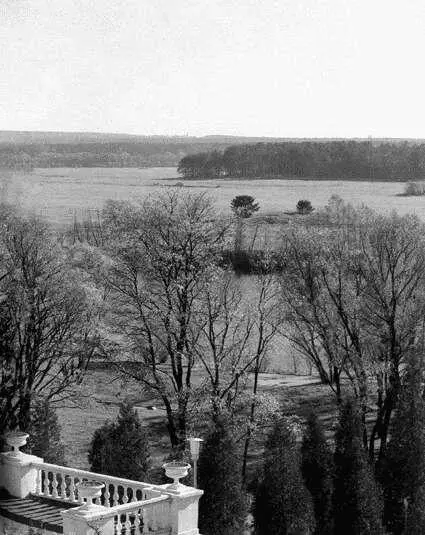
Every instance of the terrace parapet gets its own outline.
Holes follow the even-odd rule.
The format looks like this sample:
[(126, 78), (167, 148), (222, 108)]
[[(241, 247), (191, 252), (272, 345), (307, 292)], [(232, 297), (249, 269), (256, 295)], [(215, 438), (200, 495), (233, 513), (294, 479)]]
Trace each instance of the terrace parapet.
[(24, 446), (29, 435), (15, 434), (5, 438), (12, 450), (0, 454), (0, 485), (12, 498), (27, 499), (34, 498), (56, 504), (58, 509), (62, 509), (62, 524), (57, 531), (69, 535), (86, 535), (143, 534), (199, 535), (198, 524), (198, 503), (203, 491), (176, 482), (166, 485), (157, 485), (46, 463), (40, 458), (20, 452), (19, 447)]

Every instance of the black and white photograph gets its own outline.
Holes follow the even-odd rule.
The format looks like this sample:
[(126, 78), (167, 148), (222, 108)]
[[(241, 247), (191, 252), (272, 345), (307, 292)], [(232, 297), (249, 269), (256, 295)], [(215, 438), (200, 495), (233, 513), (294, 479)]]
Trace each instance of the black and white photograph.
[(425, 4), (424, 0), (21, 0), (0, 0), (0, 535), (425, 535), (425, 67)]

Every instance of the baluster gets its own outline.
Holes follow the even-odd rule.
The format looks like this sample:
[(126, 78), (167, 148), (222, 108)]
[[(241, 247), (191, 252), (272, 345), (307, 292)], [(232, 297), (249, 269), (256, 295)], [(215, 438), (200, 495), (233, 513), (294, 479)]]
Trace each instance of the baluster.
[(48, 497), (52, 496), (51, 495), (50, 490), (50, 486), (49, 471), (46, 470), (44, 473), (45, 476), (44, 481), (44, 495)]
[(125, 520), (124, 525), (125, 533), (126, 535), (130, 535), (131, 533), (131, 527), (132, 527), (129, 515), (128, 513), (125, 513)]
[(141, 522), (140, 518), (141, 512), (141, 510), (137, 510), (135, 513), (134, 522), (134, 535), (139, 535), (140, 528)]
[(58, 495), (57, 489), (58, 485), (57, 477), (56, 473), (52, 472), (52, 497), (57, 499)]
[(122, 530), (121, 517), (120, 515), (117, 515), (116, 531), (116, 535), (121, 535)]
[[(82, 504), (84, 504), (85, 503), (83, 498), (78, 491), (77, 489), (78, 497), (78, 502)], [(82, 478), (78, 478), (78, 482), (84, 481), (83, 480)], [(77, 488), (78, 490), (78, 487)]]
[(76, 497), (76, 493), (74, 476), (70, 476), (70, 481), (69, 494), (70, 492), (69, 498), (71, 502), (75, 502), (77, 501)]
[(137, 501), (137, 489), (138, 488), (135, 487), (131, 488), (132, 494), (132, 496), (130, 502), (133, 502)]
[(105, 484), (104, 491), (104, 506), (110, 508), (110, 500), (109, 483), (106, 481), (104, 481), (104, 486)]
[(128, 487), (124, 487), (123, 485), (123, 504), (129, 503), (128, 502)]
[(42, 471), (41, 469), (37, 469), (36, 482), (36, 495), (41, 495), (42, 493)]
[(62, 473), (61, 473), (57, 476), (59, 477), (58, 492), (58, 497), (62, 500), (66, 501), (67, 500), (66, 491), (66, 474)]
[(114, 506), (118, 505), (119, 497), (118, 489), (118, 485), (116, 484), (114, 484), (113, 502), (113, 506)]

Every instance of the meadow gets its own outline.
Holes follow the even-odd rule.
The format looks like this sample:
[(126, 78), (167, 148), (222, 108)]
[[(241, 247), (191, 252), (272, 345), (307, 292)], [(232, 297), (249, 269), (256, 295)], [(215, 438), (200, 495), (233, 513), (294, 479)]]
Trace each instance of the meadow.
[(381, 213), (396, 210), (401, 214), (414, 213), (425, 220), (425, 197), (406, 197), (401, 195), (404, 189), (404, 182), (372, 182), (364, 181), (260, 179), (242, 180), (222, 179), (200, 180), (182, 180), (174, 167), (154, 168), (60, 168), (36, 169), (31, 173), (0, 171), (0, 200), (18, 203), (26, 210), (41, 215), (54, 224), (62, 224), (71, 223), (75, 216), (79, 219), (86, 217), (91, 211), (96, 213), (108, 199), (125, 200), (133, 200), (146, 197), (150, 193), (175, 187), (179, 183), (184, 191), (209, 193), (216, 202), (217, 209), (228, 213), (231, 199), (238, 194), (248, 194), (253, 196), (259, 201), (262, 213), (280, 213), (294, 210), (299, 199), (309, 199), (316, 208), (324, 206), (332, 195), (338, 195), (343, 199), (356, 205), (365, 204)]

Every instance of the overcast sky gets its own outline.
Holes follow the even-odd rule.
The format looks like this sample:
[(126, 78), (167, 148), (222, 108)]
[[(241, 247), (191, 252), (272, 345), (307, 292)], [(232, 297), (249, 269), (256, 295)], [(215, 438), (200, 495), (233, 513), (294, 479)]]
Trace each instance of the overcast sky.
[(121, 132), (143, 134), (220, 134), (309, 137), (354, 136), (425, 137), (425, 0), (193, 0), (0, 0), (0, 129)]

